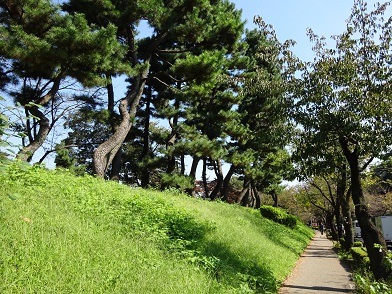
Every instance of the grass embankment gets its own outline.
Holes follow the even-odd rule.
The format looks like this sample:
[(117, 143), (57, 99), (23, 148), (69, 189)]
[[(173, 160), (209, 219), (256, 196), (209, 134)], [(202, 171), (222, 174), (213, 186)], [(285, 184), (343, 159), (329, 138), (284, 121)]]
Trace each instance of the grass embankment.
[(63, 171), (48, 171), (35, 167), (12, 165), (0, 169), (0, 293), (204, 293), (274, 293), (283, 279), (290, 272), (313, 232), (301, 224), (292, 230), (262, 217), (258, 211), (223, 203), (197, 200), (169, 191), (164, 193), (132, 188), (90, 177), (75, 177)]

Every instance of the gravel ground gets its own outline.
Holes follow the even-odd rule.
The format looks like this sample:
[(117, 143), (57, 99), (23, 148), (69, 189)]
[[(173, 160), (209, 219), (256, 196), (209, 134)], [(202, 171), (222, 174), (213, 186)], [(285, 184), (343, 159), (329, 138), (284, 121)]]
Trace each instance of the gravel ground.
[(348, 266), (339, 260), (337, 255), (332, 248), (333, 243), (318, 231), (299, 260), (293, 271), (283, 284), (278, 294), (290, 294), (327, 293), (354, 293), (354, 283), (351, 279), (351, 274)]

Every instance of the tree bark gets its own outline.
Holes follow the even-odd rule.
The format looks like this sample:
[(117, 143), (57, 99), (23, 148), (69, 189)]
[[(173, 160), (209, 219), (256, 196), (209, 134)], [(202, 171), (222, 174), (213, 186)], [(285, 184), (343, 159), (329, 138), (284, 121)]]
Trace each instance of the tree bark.
[(252, 185), (252, 189), (254, 197), (254, 202), (252, 206), (252, 207), (256, 209), (259, 209), (261, 205), (261, 196), (257, 189), (255, 184), (253, 180), (251, 181)]
[(333, 213), (326, 211), (326, 228), (330, 228), (331, 231), (331, 235), (333, 240), (337, 240), (338, 238), (338, 233), (335, 227), (333, 222), (334, 218), (334, 213)]
[(219, 159), (214, 162), (216, 162), (215, 173), (217, 178), (216, 180), (216, 184), (210, 196), (211, 199), (214, 200), (219, 197), (221, 197), (221, 195), (219, 195), (219, 193), (222, 189), (223, 181), (223, 172), (222, 165)]
[(272, 192), (272, 193), (271, 195), (274, 202), (274, 207), (279, 207), (278, 194), (276, 192)]
[[(345, 138), (340, 138), (340, 144), (351, 170), (351, 181), (352, 197), (355, 207), (355, 213), (361, 228), (361, 234), (365, 244), (370, 261), (370, 267), (376, 279), (381, 280), (385, 279), (390, 275), (390, 270), (384, 261), (386, 257), (386, 245), (385, 240), (382, 234), (371, 220), (368, 208), (366, 204), (362, 187), (360, 176), (358, 146), (352, 152), (350, 149), (348, 140)], [(376, 247), (382, 245), (382, 249)]]
[(113, 160), (111, 168), (110, 176), (110, 180), (115, 181), (119, 181), (120, 179), (120, 175), (122, 163), (122, 149), (120, 148), (117, 152)]
[(202, 181), (204, 189), (204, 196), (205, 198), (209, 198), (213, 199), (210, 194), (208, 185), (207, 180), (207, 174), (206, 176), (207, 170), (207, 158), (205, 157), (203, 157), (202, 164)]
[(351, 212), (349, 202), (349, 198), (351, 195), (351, 188), (346, 194), (347, 184), (347, 170), (346, 165), (342, 165), (340, 172), (340, 177), (337, 186), (337, 197), (340, 202), (343, 219), (342, 221), (345, 233), (344, 239), (345, 239), (344, 249), (348, 252), (353, 245), (354, 243), (354, 235), (353, 231), (352, 224)]
[(46, 139), (48, 135), (51, 128), (49, 119), (45, 117), (45, 115), (41, 112), (37, 106), (33, 106), (31, 107), (27, 107), (31, 114), (38, 118), (38, 122), (39, 128), (38, 133), (32, 139), (27, 146), (25, 146), (18, 152), (17, 157), (19, 159), (30, 162), (35, 152), (42, 146)]
[(234, 165), (231, 165), (230, 168), (223, 181), (221, 193), (221, 196), (224, 201), (228, 202), (229, 200), (228, 194), (229, 190), (229, 186), (231, 178), (234, 173), (235, 169), (236, 169)]
[[(150, 69), (150, 64), (151, 58), (161, 41), (163, 41), (168, 34), (168, 32), (164, 32), (158, 35), (152, 42), (150, 47), (150, 51), (144, 62), (146, 66), (139, 75), (134, 77), (134, 81), (131, 90), (124, 99), (120, 102), (119, 109), (122, 119), (114, 134), (105, 142), (98, 146), (93, 155), (93, 169), (95, 174), (99, 177), (103, 178), (107, 169), (112, 162), (115, 155), (120, 148), (133, 125), (133, 121), (136, 115), (137, 108), (141, 99)], [(137, 48), (136, 50), (135, 36), (132, 30), (128, 28), (128, 41), (130, 57), (132, 64), (135, 65), (138, 63)]]
[[(149, 157), (150, 151), (150, 121), (151, 111), (152, 91), (152, 87), (153, 86), (149, 85), (146, 100), (145, 118), (143, 136), (143, 148), (142, 152), (141, 157), (142, 160)], [(143, 169), (141, 171), (141, 187), (145, 187), (144, 188), (148, 187), (150, 180), (150, 173), (147, 167), (143, 165)]]
[[(108, 98), (108, 106), (107, 108), (110, 114), (110, 120), (109, 122), (111, 126), (112, 133), (115, 133), (116, 128), (116, 124), (115, 121), (116, 115), (114, 111), (114, 107), (115, 103), (114, 98), (114, 90), (112, 82), (112, 79), (110, 75), (107, 75), (107, 79), (110, 81), (106, 86)], [(122, 162), (122, 149), (120, 148), (117, 152), (113, 160), (110, 175), (110, 180), (117, 181), (121, 180), (120, 179), (120, 174)]]
[(338, 240), (343, 237), (343, 232), (341, 218), (341, 208), (340, 201), (338, 197), (336, 197), (336, 199), (334, 209), (334, 214), (336, 222), (337, 232), (337, 239), (335, 240)]
[[(26, 105), (25, 107), (26, 113), (29, 113), (38, 118), (38, 123), (33, 126), (34, 130), (38, 125), (39, 127), (38, 132), (34, 131), (34, 135), (32, 135), (32, 131), (30, 127), (28, 128), (27, 133), (29, 140), (29, 144), (25, 146), (18, 152), (17, 157), (18, 158), (24, 161), (31, 161), (34, 154), (44, 143), (52, 127), (48, 118), (40, 111), (38, 107), (34, 105), (32, 106)], [(35, 101), (34, 102), (35, 104), (43, 106), (53, 99), (58, 92), (60, 87), (61, 75), (60, 75), (54, 79), (51, 89), (44, 95)], [(29, 120), (27, 117), (27, 125), (29, 124)]]
[[(189, 175), (190, 178), (194, 180), (196, 177), (196, 173), (198, 164), (200, 160), (200, 158), (198, 157), (194, 157), (192, 161), (191, 169)], [(195, 190), (194, 188), (188, 188), (190, 189), (186, 189), (186, 193), (191, 196), (194, 197), (196, 197)]]
[(130, 93), (120, 102), (119, 109), (122, 118), (121, 122), (117, 127), (115, 132), (109, 139), (98, 146), (93, 155), (93, 165), (94, 173), (99, 177), (104, 178), (105, 173), (123, 143), (133, 124), (133, 119), (135, 118), (137, 107), (141, 99), (149, 70), (149, 67), (146, 67), (141, 74), (137, 77)]
[(240, 194), (238, 198), (237, 199), (236, 203), (241, 203), (241, 205), (246, 206), (250, 205), (249, 204), (249, 197), (251, 182), (249, 178), (247, 177), (245, 177), (243, 187), (243, 189)]

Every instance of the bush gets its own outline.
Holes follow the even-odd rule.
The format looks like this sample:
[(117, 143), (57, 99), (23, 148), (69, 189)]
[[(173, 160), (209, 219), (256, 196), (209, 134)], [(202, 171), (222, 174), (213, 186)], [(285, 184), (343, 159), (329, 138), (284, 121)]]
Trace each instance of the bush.
[(353, 247), (363, 247), (363, 243), (360, 241), (355, 241), (353, 245)]
[(382, 282), (375, 281), (373, 276), (366, 273), (362, 275), (357, 273), (353, 275), (354, 280), (356, 285), (356, 293), (363, 293), (368, 294), (366, 293), (377, 294), (388, 294), (392, 293), (392, 289), (391, 289), (390, 285), (387, 284)]
[(363, 247), (352, 247), (350, 250), (350, 252), (354, 261), (365, 264), (369, 264), (369, 258), (366, 249)]
[(260, 207), (260, 211), (262, 216), (269, 219), (273, 221), (284, 225), (288, 227), (293, 228), (297, 225), (297, 218), (293, 215), (289, 214), (285, 211), (279, 208), (264, 205)]

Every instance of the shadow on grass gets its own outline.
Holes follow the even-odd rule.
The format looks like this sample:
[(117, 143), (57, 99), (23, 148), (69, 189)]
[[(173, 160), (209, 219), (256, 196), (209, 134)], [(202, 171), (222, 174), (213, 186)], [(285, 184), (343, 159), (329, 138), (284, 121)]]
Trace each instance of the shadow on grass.
[(202, 250), (201, 254), (205, 256), (213, 256), (219, 259), (219, 262), (212, 273), (218, 282), (237, 288), (246, 289), (250, 289), (258, 293), (267, 293), (276, 292), (278, 287), (277, 282), (271, 271), (267, 265), (261, 265), (256, 263), (252, 260), (243, 260), (236, 254), (232, 252), (225, 246), (216, 242), (209, 242), (204, 243), (206, 247)]
[[(311, 238), (304, 230), (295, 229), (291, 229), (281, 224), (276, 223), (263, 217), (252, 214), (245, 214), (245, 216), (249, 221), (258, 223), (257, 226), (260, 227), (260, 233), (267, 237), (267, 238), (273, 242), (278, 246), (285, 248), (297, 255), (300, 255), (305, 248), (308, 243), (310, 242)], [(282, 239), (282, 231), (289, 236), (289, 238), (294, 240), (300, 244), (304, 245), (300, 247), (290, 246), (294, 243), (286, 243), (284, 239)], [(275, 225), (272, 230), (270, 226), (266, 226), (265, 222), (270, 222)], [(296, 234), (294, 231), (292, 230), (296, 230)]]

